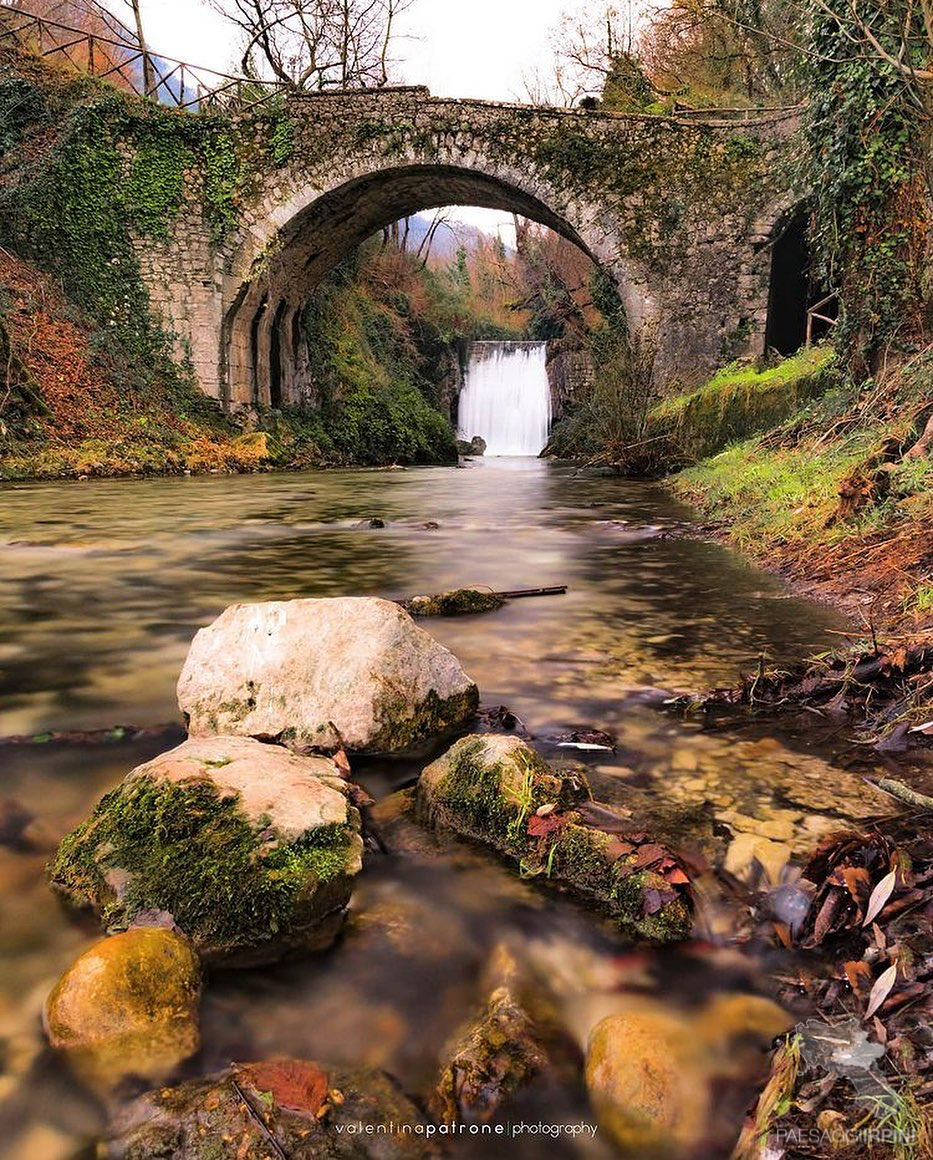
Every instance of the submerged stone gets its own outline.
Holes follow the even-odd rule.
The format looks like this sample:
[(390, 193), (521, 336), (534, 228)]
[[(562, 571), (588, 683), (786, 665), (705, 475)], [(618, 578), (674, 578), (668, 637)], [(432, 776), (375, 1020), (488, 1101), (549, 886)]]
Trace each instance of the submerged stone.
[(423, 1116), (386, 1073), (372, 1071), (346, 1072), (299, 1060), (275, 1060), (235, 1066), (219, 1075), (148, 1093), (131, 1104), (114, 1123), (110, 1137), (97, 1151), (104, 1160), (149, 1160), (156, 1157), (170, 1157), (174, 1160), (266, 1160), (279, 1155), (295, 1160), (414, 1160), (435, 1155)]
[(697, 1012), (683, 1012), (654, 1000), (605, 1017), (590, 1035), (586, 1063), (586, 1081), (593, 1109), (622, 1156), (637, 1160), (684, 1158), (704, 1160), (711, 1155), (729, 1155), (746, 1107), (768, 1071), (765, 1051), (774, 1037), (788, 1030), (794, 1021), (778, 1006), (762, 996), (739, 994), (716, 995)]
[(665, 942), (684, 939), (692, 927), (688, 876), (676, 857), (611, 808), (592, 802), (590, 789), (581, 774), (556, 774), (537, 753), (518, 737), (492, 734), (465, 737), (424, 770), (419, 785), (419, 803), (426, 818), (489, 845), (520, 866), (523, 873), (561, 884), (606, 909), (626, 930), (646, 939)]
[(446, 1060), (430, 1104), (431, 1111), (439, 1121), (450, 1124), (489, 1123), (497, 1113), (504, 1100), (535, 1077), (547, 1062), (532, 1019), (515, 997), (517, 969), (508, 951), (501, 947), (495, 953), (493, 967), (495, 986), (478, 1018), (465, 1028), (445, 1052)]
[(109, 1089), (127, 1076), (138, 1076), (157, 1083), (171, 1073), (179, 1064), (199, 1050), (198, 1001), (200, 990), (200, 970), (197, 957), (185, 939), (167, 929), (139, 928), (104, 939), (78, 957), (51, 992), (45, 1005), (44, 1020), (50, 1044), (64, 1053), (74, 1070), (93, 1085)]
[(50, 869), (52, 884), (75, 906), (93, 908), (110, 931), (127, 928), (141, 911), (167, 911), (204, 959), (235, 967), (270, 962), (296, 951), (321, 949), (332, 942), (342, 922), (361, 859), (360, 818), (335, 763), (326, 757), (303, 757), (282, 748), (239, 737), (215, 737), (190, 740), (132, 771), (121, 785), (103, 797), (88, 820), (62, 841)]
[(321, 748), (342, 743), (347, 750), (372, 754), (399, 754), (421, 750), (462, 725), (477, 709), (478, 691), (453, 654), (420, 628), (397, 603), (373, 598), (334, 598), (232, 606), (194, 638), (179, 681), (178, 699), (192, 735), (231, 734), (275, 739), (294, 748)]

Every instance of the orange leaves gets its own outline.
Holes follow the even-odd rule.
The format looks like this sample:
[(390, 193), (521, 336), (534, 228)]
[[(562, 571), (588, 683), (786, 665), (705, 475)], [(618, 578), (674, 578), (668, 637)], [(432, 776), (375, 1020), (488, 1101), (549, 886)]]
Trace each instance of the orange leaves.
[(316, 1117), (327, 1100), (330, 1085), (328, 1076), (317, 1064), (293, 1060), (275, 1060), (267, 1062), (247, 1064), (237, 1069), (237, 1075), (261, 1096), (268, 1094), (274, 1107), (290, 1110)]

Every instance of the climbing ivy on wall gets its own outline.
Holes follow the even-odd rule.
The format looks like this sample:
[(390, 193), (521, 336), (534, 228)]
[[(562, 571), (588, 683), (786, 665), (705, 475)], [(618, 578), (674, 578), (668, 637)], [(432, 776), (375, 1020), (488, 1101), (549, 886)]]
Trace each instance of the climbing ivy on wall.
[[(812, 9), (807, 66), (810, 100), (805, 120), (807, 155), (804, 167), (808, 187), (814, 191), (812, 237), (823, 285), (840, 291), (842, 314), (836, 337), (852, 368), (863, 373), (890, 343), (911, 344), (923, 329), (924, 267), (929, 225), (929, 193), (924, 176), (925, 155), (930, 145), (929, 119), (918, 105), (915, 85), (868, 44), (852, 21), (848, 6), (839, 4), (839, 19), (817, 6)], [(897, 57), (902, 43), (907, 46), (907, 63), (921, 41), (901, 37), (906, 24), (921, 20), (917, 10), (898, 0), (868, 0), (858, 8), (860, 18), (869, 23), (885, 48)]]
[[(0, 189), (0, 241), (61, 277), (68, 294), (108, 333), (143, 357), (166, 348), (165, 337), (157, 332), (148, 313), (149, 302), (132, 239), (167, 237), (192, 182), (199, 181), (204, 214), (215, 245), (223, 242), (236, 226), (256, 168), (284, 165), (291, 154), (293, 127), (284, 110), (271, 110), (241, 127), (233, 118), (185, 115), (133, 98), (86, 78), (71, 83), (40, 85), (15, 74), (0, 78), (0, 153), (11, 176)], [(42, 154), (33, 156), (37, 141)]]

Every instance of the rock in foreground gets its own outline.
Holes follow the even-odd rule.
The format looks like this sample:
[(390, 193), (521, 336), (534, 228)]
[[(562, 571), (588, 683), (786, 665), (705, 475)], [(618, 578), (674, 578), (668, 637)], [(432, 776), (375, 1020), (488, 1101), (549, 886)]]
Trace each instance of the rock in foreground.
[(192, 736), (235, 734), (276, 740), (295, 749), (328, 747), (342, 742), (349, 751), (377, 754), (413, 753), (461, 726), (478, 708), (478, 691), (453, 655), (413, 622), (408, 614), (394, 602), (368, 598), (336, 598), (232, 606), (195, 637), (178, 683), (178, 700)]
[(107, 1160), (146, 1160), (160, 1156), (183, 1160), (265, 1160), (284, 1155), (295, 1160), (408, 1160), (434, 1155), (421, 1114), (386, 1074), (379, 1072), (350, 1073), (326, 1070), (316, 1064), (291, 1059), (236, 1066), (217, 1076), (150, 1093), (133, 1102), (115, 1125), (110, 1139), (98, 1153)]
[(425, 816), (460, 833), (490, 845), (528, 872), (564, 885), (608, 910), (623, 928), (650, 940), (671, 941), (687, 938), (692, 924), (687, 875), (674, 856), (609, 808), (593, 802), (588, 785), (580, 775), (558, 776), (528, 744), (513, 736), (483, 735), (464, 738), (425, 770), (419, 784), (419, 801)]
[(430, 1100), (430, 1109), (440, 1122), (450, 1124), (488, 1123), (495, 1117), (504, 1101), (530, 1081), (545, 1067), (547, 1060), (532, 1019), (516, 998), (517, 969), (513, 959), (503, 946), (495, 952), (491, 972), (497, 985), (490, 995), (483, 1011), (449, 1046), (438, 1084)]
[(767, 1072), (766, 1049), (774, 1037), (788, 1030), (793, 1020), (772, 1001), (755, 995), (729, 994), (716, 996), (698, 1012), (687, 1013), (653, 1002), (608, 1016), (593, 1029), (587, 1052), (586, 1080), (590, 1098), (601, 1123), (624, 1157), (634, 1160), (698, 1160), (730, 1154), (745, 1110)]
[(126, 1076), (139, 1076), (157, 1082), (169, 1075), (178, 1065), (197, 1051), (199, 1044), (197, 1005), (200, 991), (199, 960), (185, 940), (169, 929), (138, 928), (105, 939), (88, 949), (69, 967), (47, 999), (44, 1018), (50, 1044), (64, 1053), (75, 1070), (94, 1085), (109, 1089)]
[(50, 869), (52, 882), (74, 906), (94, 908), (110, 931), (124, 929), (141, 911), (167, 911), (204, 959), (236, 967), (271, 962), (293, 951), (328, 947), (339, 930), (361, 860), (360, 820), (335, 763), (324, 757), (302, 757), (280, 747), (236, 736), (193, 739), (133, 770), (122, 784), (102, 798), (89, 819), (62, 842)]

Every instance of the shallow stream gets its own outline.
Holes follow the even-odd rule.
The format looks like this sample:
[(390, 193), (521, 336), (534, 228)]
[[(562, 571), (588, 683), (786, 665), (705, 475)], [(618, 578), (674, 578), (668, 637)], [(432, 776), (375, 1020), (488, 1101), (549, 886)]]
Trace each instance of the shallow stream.
[[(654, 485), (590, 476), (532, 459), (477, 461), (463, 468), (21, 485), (0, 490), (0, 736), (176, 722), (173, 687), (192, 634), (230, 603), (305, 596), (375, 594), (400, 597), (467, 585), (508, 589), (568, 584), (566, 596), (513, 601), (496, 614), (422, 623), (459, 657), (489, 706), (506, 704), (552, 754), (584, 761), (598, 797), (623, 806), (671, 840), (741, 874), (754, 854), (777, 880), (783, 864), (844, 818), (866, 816), (879, 809), (848, 744), (823, 727), (790, 736), (762, 725), (683, 722), (660, 707), (670, 693), (729, 683), (760, 658), (797, 657), (838, 643), (836, 614), (790, 595), (782, 583), (696, 533), (690, 512)], [(196, 1075), (247, 1058), (287, 1054), (345, 1065), (385, 1067), (413, 1092), (429, 1089), (443, 1044), (481, 997), (482, 965), (503, 941), (536, 966), (568, 1006), (585, 1009), (627, 953), (617, 935), (593, 916), (456, 842), (433, 849), (428, 857), (374, 856), (362, 877), (346, 933), (333, 951), (299, 965), (217, 977), (204, 999), (204, 1051), (187, 1069)], [(95, 935), (65, 918), (43, 881), (45, 855), (0, 848), (0, 1154), (7, 1160), (68, 1160), (101, 1129), (104, 1114), (43, 1048), (39, 1024), (41, 1002), (63, 968)], [(82, 819), (102, 792), (175, 738), (109, 745), (0, 746), (0, 799), (13, 799), (38, 818), (50, 844)], [(544, 1078), (519, 1110), (554, 1123), (592, 1120), (581, 1087)], [(555, 750), (547, 740), (581, 725), (618, 734), (615, 754)], [(655, 985), (687, 995), (706, 977), (660, 955), (649, 966)], [(411, 776), (410, 768), (383, 766), (358, 771), (377, 799)], [(611, 1156), (600, 1137), (549, 1143), (549, 1156)], [(541, 1155), (541, 1141), (517, 1142), (508, 1155)]]

